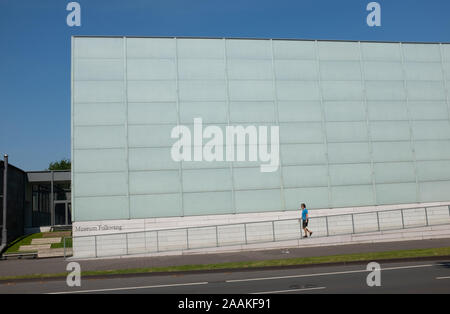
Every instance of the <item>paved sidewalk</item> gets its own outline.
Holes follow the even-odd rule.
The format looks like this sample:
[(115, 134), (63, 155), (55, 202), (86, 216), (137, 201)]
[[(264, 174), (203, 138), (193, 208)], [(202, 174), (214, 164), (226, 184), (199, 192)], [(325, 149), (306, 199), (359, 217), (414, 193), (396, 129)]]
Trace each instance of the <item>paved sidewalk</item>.
[[(80, 260), (81, 271), (124, 269), (150, 267), (173, 266), (196, 264), (210, 264), (232, 262), (255, 261), (303, 257), (323, 256), (345, 254), (376, 252), (395, 250), (424, 249), (429, 248), (450, 247), (450, 238), (445, 239), (440, 239), (413, 241), (340, 245), (320, 247), (279, 249), (260, 251), (237, 252), (233, 253), (205, 254), (196, 254), (160, 257), (147, 257), (103, 259)], [(36, 274), (45, 274), (66, 272), (66, 266), (69, 261), (62, 258), (50, 258), (44, 259), (4, 260), (0, 260), (0, 276), (14, 276)]]

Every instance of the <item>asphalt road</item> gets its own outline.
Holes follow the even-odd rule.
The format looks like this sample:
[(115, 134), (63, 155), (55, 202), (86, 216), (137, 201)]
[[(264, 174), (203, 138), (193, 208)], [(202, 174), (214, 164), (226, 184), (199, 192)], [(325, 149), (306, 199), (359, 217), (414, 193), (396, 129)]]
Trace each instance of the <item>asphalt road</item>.
[(366, 284), (366, 279), (370, 272), (366, 270), (366, 265), (318, 266), (305, 268), (276, 270), (252, 271), (247, 270), (221, 273), (207, 273), (180, 275), (153, 276), (134, 276), (114, 278), (81, 279), (81, 287), (68, 287), (65, 280), (5, 283), (0, 285), (0, 293), (127, 293), (168, 294), (197, 294), (201, 295), (216, 294), (267, 294), (288, 293), (292, 294), (301, 293), (346, 293), (350, 294), (367, 293), (450, 293), (450, 260), (385, 263), (381, 265), (381, 286), (370, 287)]

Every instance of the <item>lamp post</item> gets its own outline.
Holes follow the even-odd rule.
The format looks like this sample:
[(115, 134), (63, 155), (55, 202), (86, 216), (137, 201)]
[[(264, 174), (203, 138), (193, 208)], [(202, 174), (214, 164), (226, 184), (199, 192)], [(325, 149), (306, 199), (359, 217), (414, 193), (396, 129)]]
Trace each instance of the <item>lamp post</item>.
[(7, 231), (6, 227), (7, 211), (7, 181), (8, 161), (8, 156), (6, 153), (4, 156), (4, 166), (3, 187), (3, 217), (2, 238), (2, 242), (1, 244), (3, 248), (6, 245), (7, 241)]

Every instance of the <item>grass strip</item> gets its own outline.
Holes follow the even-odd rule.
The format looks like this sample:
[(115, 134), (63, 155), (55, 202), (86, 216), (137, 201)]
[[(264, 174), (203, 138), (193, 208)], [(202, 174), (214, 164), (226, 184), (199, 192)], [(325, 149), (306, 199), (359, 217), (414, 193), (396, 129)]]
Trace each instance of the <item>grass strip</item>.
[[(120, 269), (109, 270), (82, 271), (82, 276), (98, 276), (153, 273), (168, 272), (200, 271), (205, 270), (236, 269), (244, 269), (258, 267), (271, 267), (282, 266), (305, 265), (316, 265), (326, 263), (355, 262), (360, 261), (370, 261), (388, 259), (398, 259), (420, 257), (450, 256), (450, 247), (444, 247), (440, 248), (403, 250), (379, 252), (350, 254), (313, 257), (292, 258), (272, 260), (256, 261), (233, 262), (213, 264), (204, 264), (175, 266), (142, 268)], [(29, 279), (40, 279), (60, 277), (65, 277), (69, 273), (54, 273), (52, 274), (36, 274), (16, 276), (8, 276), (0, 277), (0, 280)]]

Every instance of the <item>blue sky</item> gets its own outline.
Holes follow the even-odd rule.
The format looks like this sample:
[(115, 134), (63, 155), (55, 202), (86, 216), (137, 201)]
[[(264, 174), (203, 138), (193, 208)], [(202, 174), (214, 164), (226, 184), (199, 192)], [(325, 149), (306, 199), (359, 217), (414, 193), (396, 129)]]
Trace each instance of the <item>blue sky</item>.
[(68, 0), (0, 0), (0, 154), (9, 153), (11, 163), (25, 170), (44, 170), (51, 161), (70, 157), (70, 36), (76, 35), (190, 36), (286, 38), (360, 40), (450, 42), (450, 0), (379, 0), (382, 14), (381, 27), (371, 28), (366, 25), (366, 7), (370, 0), (164, 0), (78, 0), (81, 7), (81, 27), (68, 27), (66, 21)]

